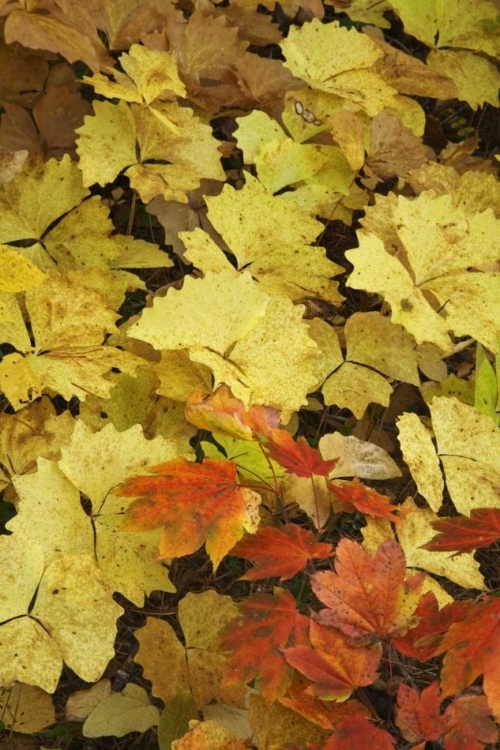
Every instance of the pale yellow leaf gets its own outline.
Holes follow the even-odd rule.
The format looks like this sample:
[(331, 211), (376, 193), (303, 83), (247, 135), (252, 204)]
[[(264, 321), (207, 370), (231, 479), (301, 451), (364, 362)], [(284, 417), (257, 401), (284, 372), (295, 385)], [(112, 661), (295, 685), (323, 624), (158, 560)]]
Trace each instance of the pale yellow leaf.
[(103, 186), (113, 181), (124, 168), (136, 162), (136, 127), (134, 118), (128, 105), (122, 101), (115, 105), (108, 102), (101, 102), (96, 100), (93, 104), (95, 113), (94, 117), (86, 116), (84, 120), (84, 125), (75, 130), (79, 137), (77, 143), (77, 149), (79, 156), (78, 166), (82, 173), (84, 186), (89, 186), (95, 183)]
[(17, 353), (7, 354), (0, 362), (0, 392), (3, 392), (11, 404), (13, 408), (17, 411), (41, 396), (43, 388), (43, 385), (37, 376), (31, 369), (23, 356)]
[(0, 535), (0, 545), (1, 567), (3, 573), (0, 591), (0, 623), (27, 613), (34, 592), (41, 578), (44, 567), (44, 557), (42, 545), (37, 541), (21, 534), (11, 535)]
[(47, 630), (58, 646), (65, 662), (75, 673), (87, 682), (93, 682), (99, 679), (108, 663), (114, 657), (114, 642), (116, 635), (116, 619), (123, 613), (123, 609), (113, 601), (111, 590), (103, 575), (89, 555), (59, 555), (46, 569), (39, 586), (37, 597), (32, 614)]
[(70, 695), (66, 703), (65, 712), (66, 719), (69, 721), (76, 721), (83, 722), (102, 699), (110, 695), (111, 691), (111, 681), (106, 678), (96, 683), (88, 689), (80, 690), (75, 692)]
[(113, 693), (100, 701), (85, 721), (82, 732), (84, 737), (92, 738), (96, 737), (111, 736), (121, 737), (131, 732), (144, 732), (151, 727), (158, 724), (160, 716), (158, 708), (150, 703), (145, 689), (130, 682), (120, 693)]
[[(11, 620), (0, 627), (0, 647), (2, 651), (2, 659), (0, 663), (0, 682), (4, 685), (22, 681), (27, 684), (37, 686), (48, 692), (53, 693), (57, 686), (63, 666), (63, 662), (60, 648), (41, 625), (29, 616)], [(33, 588), (32, 595), (36, 592)]]
[(465, 50), (438, 50), (430, 52), (427, 58), (427, 66), (445, 74), (455, 83), (457, 90), (457, 98), (467, 102), (474, 111), (488, 103), (495, 107), (499, 107), (498, 91), (500, 84), (500, 75), (495, 64), (487, 58)]
[(147, 105), (157, 98), (164, 99), (173, 99), (177, 96), (183, 98), (186, 94), (186, 89), (179, 77), (177, 69), (177, 57), (175, 52), (166, 52), (150, 49), (142, 45), (134, 44), (129, 48), (128, 54), (120, 55), (120, 64), (125, 72), (134, 82), (143, 97)]
[(322, 436), (319, 442), (319, 448), (323, 459), (328, 460), (336, 458), (338, 462), (329, 475), (329, 479), (353, 477), (357, 477), (374, 480), (388, 479), (401, 476), (401, 472), (395, 462), (383, 448), (366, 441), (360, 440), (354, 436), (344, 436), (339, 431)]
[(16, 251), (4, 245), (0, 245), (0, 292), (18, 292), (23, 291), (37, 285), (43, 281), (46, 275), (38, 269), (36, 265)]
[(82, 184), (81, 174), (77, 164), (66, 154), (60, 162), (54, 159), (44, 162), (36, 160), (25, 163), (23, 170), (10, 182), (0, 185), (0, 242), (10, 242), (22, 239), (41, 239), (44, 232), (51, 223), (80, 203), (89, 192)]
[(347, 361), (327, 379), (322, 387), (322, 392), (327, 405), (334, 404), (341, 408), (349, 408), (357, 418), (361, 418), (370, 403), (378, 403), (384, 406), (388, 406), (392, 390), (390, 385), (383, 376), (365, 367)]
[(416, 414), (405, 413), (398, 419), (397, 424), (399, 432), (399, 440), (405, 461), (408, 466), (415, 481), (419, 492), (427, 501), (433, 511), (437, 513), (441, 506), (443, 499), (444, 482), (439, 463), (429, 430), (425, 427)]
[(60, 470), (56, 463), (39, 458), (37, 472), (18, 476), (14, 476), (12, 480), (19, 498), (17, 515), (7, 523), (15, 538), (18, 534), (37, 541), (43, 549), (46, 566), (61, 554), (71, 554), (77, 549), (80, 554), (94, 555), (94, 534), (89, 516), (85, 513), (81, 505), (79, 492)]
[(8, 688), (0, 688), (0, 714), (6, 729), (24, 734), (31, 734), (42, 731), (56, 722), (56, 716), (52, 698), (44, 691), (39, 688), (26, 684), (18, 683)]

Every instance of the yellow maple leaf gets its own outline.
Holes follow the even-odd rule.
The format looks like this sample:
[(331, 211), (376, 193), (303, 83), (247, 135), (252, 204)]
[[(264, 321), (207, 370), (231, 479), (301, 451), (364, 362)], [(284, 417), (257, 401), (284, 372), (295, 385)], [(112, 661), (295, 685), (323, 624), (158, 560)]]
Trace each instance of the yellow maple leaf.
[[(348, 281), (348, 286), (382, 294), (391, 306), (392, 320), (403, 325), (419, 343), (430, 342), (446, 352), (451, 346), (450, 330), (458, 336), (471, 335), (493, 351), (497, 352), (500, 314), (500, 274), (475, 270), (484, 265), (495, 261), (500, 255), (498, 221), (491, 210), (472, 214), (453, 206), (450, 195), (437, 196), (433, 191), (427, 191), (412, 200), (401, 197), (381, 201), (379, 205), (386, 207), (390, 224), (383, 226), (380, 222), (382, 212), (376, 222), (368, 222), (369, 227), (378, 231), (378, 225), (385, 243), (373, 234), (360, 234), (360, 247), (345, 254), (355, 267)], [(390, 236), (393, 241), (390, 246), (387, 242)]]
[[(294, 302), (310, 297), (318, 297), (337, 305), (343, 298), (337, 291), (337, 284), (329, 279), (343, 270), (340, 266), (328, 260), (324, 249), (310, 244), (323, 229), (323, 225), (304, 212), (271, 195), (260, 182), (248, 175), (245, 187), (237, 191), (227, 184), (219, 196), (206, 198), (209, 220), (237, 260), (237, 269), (249, 271), (265, 292), (280, 296), (289, 296)], [(203, 271), (223, 271), (229, 275), (234, 271), (222, 252), (209, 237), (198, 229), (191, 233), (181, 233), (182, 239), (188, 250), (185, 256)]]
[(365, 110), (369, 115), (374, 116), (392, 103), (397, 91), (386, 83), (373, 67), (377, 60), (383, 56), (381, 49), (366, 35), (359, 32), (353, 28), (349, 30), (335, 22), (325, 25), (316, 19), (300, 28), (292, 27), (288, 37), (281, 45), (286, 60), (285, 64), (294, 75), (302, 79), (313, 88), (337, 95)]

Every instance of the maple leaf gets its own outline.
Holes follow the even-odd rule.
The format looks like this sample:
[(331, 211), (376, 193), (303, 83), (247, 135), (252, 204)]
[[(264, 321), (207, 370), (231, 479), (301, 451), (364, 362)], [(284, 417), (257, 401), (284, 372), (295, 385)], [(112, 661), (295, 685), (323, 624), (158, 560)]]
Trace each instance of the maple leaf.
[(268, 454), (284, 468), (299, 477), (310, 477), (314, 474), (326, 476), (333, 470), (337, 463), (337, 459), (324, 460), (318, 449), (312, 448), (302, 436), (296, 442), (286, 430), (272, 429), (269, 438), (265, 442)]
[(312, 647), (298, 646), (286, 649), (283, 653), (288, 663), (312, 681), (313, 685), (305, 690), (306, 694), (315, 696), (327, 701), (333, 700), (342, 701), (346, 700), (356, 688), (372, 684), (378, 677), (377, 669), (382, 655), (382, 647), (380, 643), (368, 648), (351, 646), (346, 636), (335, 628), (326, 627), (310, 620), (309, 636)]
[(453, 601), (440, 608), (434, 592), (430, 591), (422, 596), (415, 611), (415, 616), (419, 621), (417, 625), (409, 630), (405, 636), (392, 638), (392, 643), (398, 651), (406, 656), (416, 659), (422, 662), (428, 661), (434, 653), (437, 645), (452, 624), (463, 619), (468, 611), (470, 603), (466, 601)]
[(129, 514), (133, 517), (122, 528), (129, 531), (143, 531), (163, 527), (160, 543), (160, 556), (165, 559), (187, 555), (197, 551), (204, 542), (215, 569), (223, 558), (241, 537), (245, 529), (252, 532), (256, 530), (259, 520), (257, 509), (260, 501), (259, 495), (251, 490), (240, 486), (237, 482), (237, 466), (233, 462), (207, 459), (200, 465), (181, 457), (150, 468), (153, 475), (130, 478), (114, 492), (121, 496), (139, 498), (129, 507)]
[(471, 552), (478, 548), (489, 546), (500, 538), (500, 508), (481, 508), (472, 510), (470, 517), (448, 518), (438, 519), (432, 523), (433, 528), (439, 532), (432, 540), (422, 547), (431, 551), (452, 551)]
[(440, 709), (439, 684), (435, 681), (419, 694), (415, 689), (403, 684), (399, 684), (397, 695), (396, 723), (405, 739), (411, 742), (418, 742), (424, 740), (437, 740), (442, 732), (442, 720), (440, 716)]
[(270, 407), (261, 406), (251, 407), (248, 411), (241, 400), (234, 397), (226, 384), (222, 384), (211, 394), (202, 391), (198, 391), (189, 395), (185, 410), (185, 416), (187, 420), (199, 428), (224, 434), (236, 439), (250, 440), (255, 439), (255, 433), (266, 435), (279, 424), (279, 411)]
[(332, 701), (324, 701), (306, 692), (311, 682), (297, 672), (294, 677), (286, 696), (279, 699), (280, 704), (290, 708), (313, 723), (324, 729), (332, 729), (341, 717), (358, 713), (370, 715), (368, 710), (362, 703), (353, 699), (342, 702)]
[(253, 535), (247, 535), (231, 551), (231, 555), (244, 558), (256, 563), (254, 568), (241, 576), (239, 580), (255, 580), (275, 576), (280, 576), (280, 581), (290, 578), (302, 570), (310, 559), (324, 559), (329, 557), (333, 554), (331, 545), (326, 543), (318, 543), (313, 533), (294, 524), (286, 524), (283, 529), (269, 528), (261, 528)]
[(335, 498), (363, 513), (375, 517), (386, 518), (398, 524), (402, 520), (395, 515), (398, 512), (410, 512), (412, 510), (391, 505), (388, 497), (380, 494), (374, 489), (366, 486), (356, 478), (350, 483), (339, 484), (332, 482), (328, 482), (328, 488)]
[(334, 734), (331, 735), (323, 747), (323, 750), (350, 750), (363, 747), (368, 746), (373, 750), (394, 750), (395, 740), (388, 732), (373, 726), (365, 716), (361, 714), (343, 717), (335, 726)]
[(263, 697), (268, 701), (273, 701), (284, 694), (292, 679), (292, 669), (287, 663), (281, 651), (289, 646), (298, 645), (307, 645), (309, 619), (297, 612), (295, 599), (289, 592), (280, 588), (275, 588), (273, 594), (261, 594), (245, 599), (239, 606), (239, 616), (229, 624), (226, 633), (222, 635), (219, 645), (222, 650), (230, 652), (230, 665), (226, 677), (228, 683), (242, 682), (247, 683), (257, 677)]
[(315, 594), (328, 608), (320, 611), (316, 617), (320, 623), (338, 628), (361, 643), (366, 643), (378, 638), (387, 639), (403, 634), (416, 624), (415, 612), (424, 578), (423, 573), (406, 580), (405, 556), (399, 544), (389, 541), (380, 545), (373, 559), (359, 544), (347, 539), (341, 539), (336, 550), (335, 573), (328, 571), (316, 573), (312, 577), (312, 587)]
[(499, 622), (500, 618), (500, 600), (489, 598), (473, 605), (462, 620), (451, 625), (435, 651), (434, 656), (446, 652), (441, 673), (441, 685), (444, 697), (450, 696), (470, 685), (480, 674), (484, 673), (483, 687), (495, 717), (500, 717), (500, 676), (499, 672), (500, 636)]

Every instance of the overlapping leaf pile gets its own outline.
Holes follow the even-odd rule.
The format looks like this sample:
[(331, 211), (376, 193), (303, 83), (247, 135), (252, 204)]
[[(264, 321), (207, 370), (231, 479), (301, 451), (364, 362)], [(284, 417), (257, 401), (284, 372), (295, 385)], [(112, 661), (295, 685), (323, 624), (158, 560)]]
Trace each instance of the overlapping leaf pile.
[[(500, 618), (494, 550), (500, 536), (500, 225), (498, 165), (476, 135), (447, 143), (443, 100), (470, 112), (499, 106), (500, 5), (494, 0), (381, 0), (301, 0), (213, 3), (208, 0), (0, 0), (0, 483), (3, 532), (0, 538), (0, 721), (8, 733), (42, 734), (45, 746), (82, 747), (86, 739), (156, 731), (160, 750), (339, 750), (441, 747), (477, 750), (497, 743), (500, 717)], [(108, 679), (133, 655), (137, 678), (124, 686)], [(74, 691), (64, 666), (89, 685)]]

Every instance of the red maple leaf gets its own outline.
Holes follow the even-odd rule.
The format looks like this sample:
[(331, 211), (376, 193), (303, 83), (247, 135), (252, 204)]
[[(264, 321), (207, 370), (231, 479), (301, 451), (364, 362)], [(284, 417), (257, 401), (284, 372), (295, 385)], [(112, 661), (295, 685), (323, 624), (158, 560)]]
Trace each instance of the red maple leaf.
[(419, 694), (417, 690), (403, 684), (398, 685), (397, 706), (395, 716), (395, 721), (405, 739), (411, 742), (416, 742), (437, 740), (441, 736), (443, 727), (440, 715), (440, 694), (438, 682), (433, 682)]
[(374, 637), (385, 639), (403, 635), (418, 622), (414, 616), (424, 578), (423, 573), (406, 580), (406, 565), (403, 550), (397, 542), (387, 541), (382, 544), (373, 559), (358, 543), (342, 538), (336, 549), (335, 573), (328, 571), (318, 572), (311, 577), (314, 594), (329, 608), (320, 611), (316, 617), (321, 623), (339, 628), (347, 635), (366, 643), (372, 641)]
[(288, 663), (314, 683), (304, 692), (327, 701), (334, 700), (346, 700), (356, 688), (372, 684), (378, 677), (377, 669), (382, 655), (382, 644), (378, 643), (370, 647), (356, 647), (351, 645), (345, 635), (335, 628), (322, 626), (311, 619), (309, 633), (310, 642), (313, 648), (298, 646), (286, 649), (284, 655)]
[(463, 619), (471, 604), (467, 601), (454, 601), (440, 609), (434, 593), (428, 591), (420, 599), (414, 616), (419, 620), (418, 624), (409, 630), (405, 636), (392, 638), (392, 643), (399, 652), (406, 656), (425, 662), (431, 658), (442, 638), (452, 624)]
[(166, 559), (183, 556), (197, 551), (204, 542), (215, 569), (221, 560), (243, 535), (244, 530), (255, 528), (259, 496), (251, 490), (240, 486), (237, 482), (237, 465), (231, 461), (206, 459), (202, 464), (191, 462), (181, 457), (150, 468), (151, 472), (158, 476), (146, 475), (128, 479), (114, 492), (121, 496), (138, 498), (127, 511), (133, 517), (121, 529), (128, 531), (144, 531), (163, 527), (160, 543), (160, 557)]
[(450, 696), (472, 684), (480, 674), (484, 674), (483, 688), (495, 717), (500, 718), (500, 598), (488, 598), (471, 606), (463, 619), (451, 625), (433, 655), (437, 655), (446, 652), (441, 673), (441, 689), (444, 697)]
[(328, 482), (328, 488), (335, 498), (343, 502), (357, 510), (370, 516), (385, 518), (394, 522), (399, 523), (401, 519), (394, 514), (413, 512), (409, 509), (391, 505), (388, 497), (380, 494), (374, 489), (366, 486), (356, 477), (352, 482), (339, 484), (332, 482)]
[(426, 741), (442, 740), (445, 750), (482, 750), (483, 743), (494, 743), (498, 738), (498, 730), (491, 718), (487, 700), (484, 695), (471, 694), (459, 696), (446, 709), (444, 715), (440, 715), (440, 706), (439, 685), (434, 681), (419, 695), (417, 690), (401, 684), (398, 688), (395, 722), (404, 738), (410, 742), (420, 742), (413, 749), (424, 748)]
[(255, 406), (247, 410), (241, 400), (234, 397), (226, 384), (222, 384), (211, 394), (201, 391), (190, 394), (188, 398), (185, 410), (185, 416), (186, 420), (198, 427), (209, 431), (221, 433), (237, 439), (251, 440), (255, 438), (257, 433), (261, 435), (266, 435), (280, 424), (280, 412), (271, 407)]
[(262, 696), (269, 701), (273, 701), (285, 693), (291, 681), (293, 671), (281, 653), (287, 646), (308, 644), (308, 634), (309, 619), (297, 611), (295, 598), (287, 591), (276, 587), (272, 595), (261, 594), (245, 599), (239, 606), (239, 616), (230, 622), (220, 640), (219, 645), (221, 650), (229, 652), (229, 668), (225, 680), (228, 685), (246, 683), (258, 677)]
[(500, 509), (491, 508), (472, 509), (470, 517), (463, 517), (440, 519), (432, 523), (433, 528), (440, 532), (429, 542), (422, 547), (431, 551), (450, 551), (471, 552), (478, 548), (488, 546), (500, 538)]
[(374, 726), (363, 714), (355, 714), (357, 715), (343, 717), (335, 726), (335, 731), (328, 739), (323, 747), (323, 750), (351, 750), (365, 748), (370, 748), (370, 750), (394, 750), (395, 740), (389, 733)]
[(272, 429), (264, 442), (270, 457), (290, 472), (300, 477), (310, 477), (314, 474), (326, 476), (333, 470), (339, 459), (323, 460), (318, 449), (312, 448), (302, 436), (296, 442), (287, 430)]
[(255, 562), (255, 567), (239, 578), (243, 580), (256, 580), (279, 575), (281, 581), (292, 577), (306, 566), (309, 559), (324, 559), (333, 555), (332, 545), (325, 543), (318, 543), (313, 533), (294, 524), (286, 524), (283, 529), (267, 528), (261, 528), (253, 535), (246, 535), (231, 551), (231, 555)]

